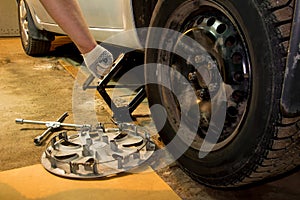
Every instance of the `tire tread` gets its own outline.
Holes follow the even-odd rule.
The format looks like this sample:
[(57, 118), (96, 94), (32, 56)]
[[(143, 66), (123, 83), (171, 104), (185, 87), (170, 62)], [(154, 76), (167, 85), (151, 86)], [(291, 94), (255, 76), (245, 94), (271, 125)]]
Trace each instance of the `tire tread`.
[[(278, 176), (295, 168), (300, 165), (300, 117), (292, 118), (285, 118), (280, 115), (280, 103), (281, 89), (283, 81), (286, 58), (289, 45), (291, 25), (292, 24), (294, 0), (282, 0), (279, 6), (274, 1), (270, 0), (268, 1), (263, 1), (259, 4), (258, 4), (263, 15), (270, 31), (270, 39), (275, 46), (273, 53), (274, 57), (281, 58), (276, 61), (278, 66), (275, 70), (276, 75), (274, 82), (275, 83), (274, 96), (278, 98), (274, 106), (279, 110), (273, 111), (271, 121), (275, 121), (275, 124), (270, 124), (269, 130), (273, 130), (273, 134), (266, 134), (259, 145), (254, 156), (248, 162), (248, 166), (244, 166), (243, 172), (236, 174), (235, 178), (232, 177), (221, 183), (217, 182), (203, 183), (213, 187), (223, 188), (232, 187), (239, 187), (251, 184)], [(198, 177), (187, 170), (186, 172), (194, 179), (201, 182)]]
[[(284, 118), (279, 115), (278, 123), (274, 126), (275, 128), (273, 138), (271, 138), (269, 148), (260, 147), (264, 153), (260, 154), (260, 159), (252, 167), (252, 172), (250, 176), (246, 176), (242, 181), (236, 184), (232, 184), (233, 187), (242, 186), (246, 184), (249, 184), (276, 176), (289, 171), (300, 165), (300, 117), (290, 118)], [(281, 60), (281, 66), (285, 67), (286, 56), (288, 49), (290, 37), (290, 33), (293, 15), (293, 10), (294, 0), (281, 1), (281, 5), (275, 7), (275, 1), (264, 1), (261, 6), (263, 10), (267, 11), (265, 16), (269, 19), (268, 21), (274, 21), (270, 25), (277, 30), (276, 34), (273, 37), (279, 41), (278, 44), (280, 51), (274, 52), (281, 54), (282, 59)], [(282, 80), (279, 80), (278, 88), (277, 91), (281, 91)], [(284, 73), (283, 69), (277, 69), (279, 73)], [(279, 107), (279, 102), (277, 106)], [(280, 94), (276, 94), (280, 96)]]
[(31, 38), (30, 37), (28, 45), (29, 44), (25, 50), (27, 55), (34, 56), (44, 55), (48, 53), (51, 46), (51, 41), (38, 40), (36, 39)]

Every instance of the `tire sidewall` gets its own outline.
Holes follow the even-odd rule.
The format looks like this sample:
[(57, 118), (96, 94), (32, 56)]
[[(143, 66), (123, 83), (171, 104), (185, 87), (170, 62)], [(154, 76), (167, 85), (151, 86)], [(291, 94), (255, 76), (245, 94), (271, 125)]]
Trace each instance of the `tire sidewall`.
[[(246, 173), (244, 170), (250, 168), (254, 161), (258, 159), (260, 152), (268, 145), (272, 132), (272, 121), (274, 121), (272, 113), (274, 113), (276, 101), (274, 97), (274, 70), (272, 70), (275, 64), (272, 52), (272, 48), (270, 38), (266, 25), (256, 4), (251, 1), (246, 2), (242, 0), (230, 1), (213, 0), (208, 2), (214, 2), (218, 4), (222, 7), (234, 17), (244, 35), (245, 41), (248, 46), (251, 61), (252, 77), (251, 97), (246, 120), (244, 121), (239, 133), (229, 145), (222, 149), (211, 153), (203, 159), (198, 159), (198, 152), (191, 148), (178, 160), (187, 170), (204, 178), (213, 178), (218, 179), (225, 176)], [(178, 7), (183, 4), (190, 3), (197, 5), (200, 1), (196, 0), (187, 1), (180, 0), (175, 0), (170, 3), (166, 1), (156, 8), (155, 12), (156, 14), (152, 21), (152, 26), (157, 27), (165, 27), (169, 20), (168, 16), (172, 16)], [(153, 87), (147, 87), (147, 92), (150, 105), (163, 101), (157, 93), (159, 86)], [(172, 138), (169, 134), (165, 134), (172, 130), (172, 126), (168, 121), (160, 133), (160, 135), (165, 143), (169, 143)], [(157, 50), (151, 49), (146, 49), (146, 63), (156, 63), (158, 54)], [(148, 42), (160, 42), (149, 34)], [(153, 70), (145, 69), (149, 73), (145, 76), (156, 76)], [(159, 116), (152, 112), (154, 121), (159, 121)], [(192, 12), (188, 10), (185, 12)]]

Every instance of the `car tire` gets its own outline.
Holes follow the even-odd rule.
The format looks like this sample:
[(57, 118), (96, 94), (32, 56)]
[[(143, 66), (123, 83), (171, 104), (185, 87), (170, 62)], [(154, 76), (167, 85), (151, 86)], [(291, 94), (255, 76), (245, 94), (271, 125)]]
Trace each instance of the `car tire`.
[[(150, 31), (148, 37), (148, 42), (145, 56), (146, 64), (145, 70), (147, 83), (162, 81), (171, 88), (158, 84), (147, 84), (146, 89), (150, 108), (155, 105), (161, 105), (164, 110), (152, 109), (152, 116), (154, 121), (158, 126), (160, 137), (166, 145), (174, 143), (169, 150), (173, 155), (177, 155), (181, 148), (187, 148), (177, 160), (184, 171), (197, 181), (206, 185), (219, 188), (243, 186), (273, 177), (295, 168), (299, 165), (300, 118), (285, 118), (281, 115), (280, 106), (281, 91), (293, 9), (293, 3), (285, 5), (276, 5), (272, 1), (240, 0), (231, 1), (213, 0), (175, 0), (173, 1), (162, 1), (157, 5), (151, 23), (151, 27), (159, 27), (180, 32), (184, 35), (191, 38), (203, 46), (210, 58), (205, 59), (216, 63), (224, 82), (232, 88), (243, 88), (243, 91), (236, 89), (231, 90), (227, 96), (226, 110), (223, 129), (215, 147), (204, 157), (199, 157), (200, 145), (197, 143), (205, 141), (207, 128), (201, 121), (202, 115), (199, 121), (193, 122), (194, 114), (181, 113), (181, 108), (174, 94), (185, 88), (180, 78), (175, 78), (164, 70), (160, 70), (160, 66), (167, 66), (181, 73), (184, 78), (189, 81), (199, 102), (203, 101), (210, 102), (210, 97), (199, 96), (199, 92), (205, 91), (205, 86), (199, 86), (201, 81), (196, 79), (191, 81), (190, 77), (195, 67), (190, 65), (200, 59), (192, 56), (192, 61), (183, 61), (182, 57), (174, 54), (178, 38), (172, 39), (172, 34), (162, 32)], [(185, 123), (188, 128), (191, 122), (199, 125), (195, 133), (197, 138), (191, 144), (187, 144), (184, 139), (174, 140), (181, 123)], [(189, 108), (193, 111), (197, 103), (200, 115), (204, 114), (199, 103), (192, 102)], [(277, 14), (283, 10), (287, 12), (287, 17)], [(157, 67), (150, 67), (149, 63), (158, 63)], [(214, 45), (201, 44), (208, 40)], [(199, 36), (193, 36), (197, 29)], [(165, 51), (166, 47), (173, 51)], [(239, 70), (243, 72), (235, 76)], [(180, 121), (183, 115), (186, 119)], [(161, 119), (165, 114), (166, 120)], [(162, 126), (161, 121), (166, 121)]]
[(47, 54), (50, 50), (52, 40), (54, 40), (54, 34), (51, 33), (46, 31), (39, 30), (35, 25), (29, 8), (25, 0), (19, 0), (18, 3), (18, 13), (20, 37), (21, 37), (22, 45), (23, 48), (26, 53), (27, 54), (31, 56), (38, 56)]

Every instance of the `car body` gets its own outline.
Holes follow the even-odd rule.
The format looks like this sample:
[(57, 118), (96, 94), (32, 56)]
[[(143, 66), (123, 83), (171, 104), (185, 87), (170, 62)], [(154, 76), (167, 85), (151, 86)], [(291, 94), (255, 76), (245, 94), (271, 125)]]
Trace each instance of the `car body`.
[[(132, 0), (92, 0), (88, 3), (83, 0), (78, 0), (79, 3), (86, 20), (89, 27), (90, 31), (95, 38), (98, 42), (104, 41), (119, 33), (126, 31), (134, 30), (136, 27), (133, 9)], [(36, 0), (26, 0), (36, 27), (41, 30), (46, 30), (50, 32), (61, 34), (65, 34), (63, 31), (54, 21), (48, 14), (40, 2)], [(137, 48), (141, 47), (138, 36), (134, 31), (128, 37), (123, 39), (123, 44), (130, 47)]]

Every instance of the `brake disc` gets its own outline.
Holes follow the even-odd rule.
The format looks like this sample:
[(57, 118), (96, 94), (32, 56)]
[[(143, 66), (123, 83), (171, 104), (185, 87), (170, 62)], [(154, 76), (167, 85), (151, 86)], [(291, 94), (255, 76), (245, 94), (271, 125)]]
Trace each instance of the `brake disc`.
[(116, 128), (106, 128), (101, 124), (94, 128), (84, 128), (76, 134), (70, 135), (66, 132), (62, 132), (51, 139), (47, 146), (45, 151), (42, 156), (42, 164), (46, 170), (52, 173), (63, 177), (84, 179), (104, 177), (133, 169), (140, 165), (150, 158), (155, 149), (155, 144), (151, 141), (150, 134), (140, 127), (130, 124), (122, 123)]

